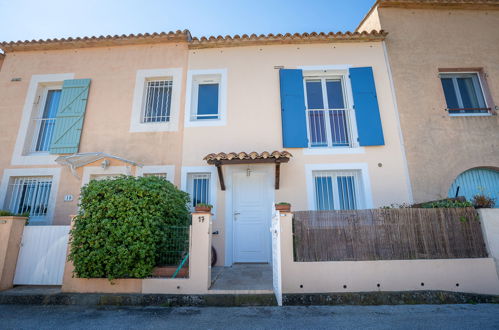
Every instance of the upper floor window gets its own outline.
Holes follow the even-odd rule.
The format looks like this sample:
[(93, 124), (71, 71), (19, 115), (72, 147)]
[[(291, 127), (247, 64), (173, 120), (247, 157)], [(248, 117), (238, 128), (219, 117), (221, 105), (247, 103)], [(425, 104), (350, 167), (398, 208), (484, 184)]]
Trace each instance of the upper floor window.
[(353, 210), (361, 208), (361, 186), (360, 171), (354, 171), (314, 171), (313, 174), (315, 197), (315, 206), (316, 210)]
[(487, 107), (480, 78), (478, 72), (471, 72), (469, 73), (441, 73), (440, 77), (446, 101), (449, 114), (475, 114), (488, 113), (490, 109)]
[(172, 79), (167, 79), (165, 80), (150, 80), (146, 83), (144, 102), (144, 108), (142, 118), (142, 123), (168, 122), (170, 119), (170, 115), (172, 92)]
[(215, 120), (220, 118), (220, 76), (216, 75), (211, 76), (209, 75), (201, 75), (194, 78), (193, 90), (192, 93), (193, 97), (192, 101), (191, 120)]
[(353, 125), (354, 119), (353, 110), (348, 105), (348, 100), (346, 95), (345, 80), (343, 76), (324, 76), (310, 77), (304, 77), (305, 91), (305, 100), (307, 116), (307, 122), (309, 147), (356, 147), (355, 129)]
[(54, 87), (43, 87), (43, 91), (38, 100), (39, 108), (33, 120), (32, 127), (33, 140), (32, 141), (31, 152), (49, 152), (55, 125), (57, 112), (59, 105), (62, 90), (60, 86)]
[(130, 123), (130, 132), (147, 132), (178, 131), (178, 120), (180, 104), (180, 98), (182, 82), (182, 68), (170, 68), (168, 69), (149, 69), (137, 71), (133, 98), (132, 111), (132, 115)]
[(187, 84), (186, 104), (185, 109), (185, 127), (216, 126), (223, 126), (226, 124), (227, 110), (227, 69), (208, 69), (206, 70), (192, 70), (188, 71)]
[(6, 203), (9, 210), (14, 213), (17, 214), (29, 213), (30, 219), (37, 220), (42, 220), (47, 216), (49, 205), (49, 201), (52, 185), (52, 177), (10, 177), (9, 188)]

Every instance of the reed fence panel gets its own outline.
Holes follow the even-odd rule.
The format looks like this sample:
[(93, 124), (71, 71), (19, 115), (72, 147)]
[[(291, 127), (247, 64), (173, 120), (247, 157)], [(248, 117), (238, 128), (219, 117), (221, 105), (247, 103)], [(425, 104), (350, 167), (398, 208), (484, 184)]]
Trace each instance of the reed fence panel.
[(295, 261), (307, 262), (318, 261), (356, 261), (379, 260), (440, 259), (463, 258), (479, 258), (487, 256), (485, 245), (478, 215), (475, 209), (471, 208), (426, 209), (416, 208), (404, 208), (402, 209), (379, 209), (344, 211), (306, 211), (294, 212), (293, 223), (294, 247), (294, 255)]

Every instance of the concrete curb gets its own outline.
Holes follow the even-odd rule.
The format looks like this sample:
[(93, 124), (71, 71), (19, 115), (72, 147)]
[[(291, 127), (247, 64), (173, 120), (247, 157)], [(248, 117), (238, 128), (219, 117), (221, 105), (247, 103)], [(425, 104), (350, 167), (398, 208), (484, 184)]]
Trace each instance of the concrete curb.
[[(276, 301), (273, 294), (222, 294), (188, 295), (144, 294), (102, 294), (94, 293), (90, 294), (76, 293), (56, 293), (38, 294), (7, 291), (0, 293), (0, 304), (41, 305), (69, 305), (102, 306), (110, 305), (117, 306), (163, 306), (168, 307), (191, 306), (195, 307), (214, 306), (220, 307), (269, 306), (276, 306)], [(299, 294), (287, 294), (283, 296), (284, 305), (392, 305), (415, 304), (465, 304), (488, 303), (499, 303), (499, 296), (439, 291), (416, 291), (412, 292), (383, 292), (349, 293)]]

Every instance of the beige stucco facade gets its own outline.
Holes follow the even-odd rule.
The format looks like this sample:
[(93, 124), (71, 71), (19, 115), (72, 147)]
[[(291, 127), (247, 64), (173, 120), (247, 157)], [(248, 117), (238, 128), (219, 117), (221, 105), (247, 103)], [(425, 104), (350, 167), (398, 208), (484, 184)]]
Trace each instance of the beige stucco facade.
[[(0, 137), (1, 153), (6, 156), (0, 159), (0, 172), (16, 173), (21, 169), (29, 169), (22, 175), (38, 175), (41, 169), (51, 168), (59, 173), (51, 224), (67, 225), (70, 213), (75, 215), (80, 187), (91, 177), (88, 173), (137, 175), (141, 168), (111, 158), (107, 170), (99, 170), (102, 160), (84, 166), (73, 173), (67, 167), (58, 165), (52, 160), (44, 162), (34, 156), (27, 160), (21, 159), (18, 150), (26, 109), (32, 109), (29, 96), (35, 77), (56, 74), (77, 79), (90, 78), (91, 82), (80, 143), (79, 152), (105, 152), (145, 166), (172, 166), (175, 185), (187, 190), (187, 174), (201, 167), (201, 173), (209, 168), (213, 190), (214, 212), (214, 245), (218, 254), (218, 264), (230, 264), (232, 245), (230, 241), (233, 209), (232, 172), (247, 170), (248, 165), (224, 166), (223, 171), (227, 181), (227, 191), (221, 191), (214, 166), (208, 164), (203, 159), (209, 152), (257, 152), (283, 150), (279, 82), (279, 67), (319, 71), (326, 69), (346, 73), (350, 67), (373, 67), (385, 145), (338, 150), (312, 151), (306, 149), (289, 149), (293, 156), (288, 164), (281, 164), (280, 189), (270, 188), (265, 207), (269, 225), (273, 202), (285, 201), (292, 203), (295, 210), (313, 209), (312, 168), (321, 170), (342, 169), (362, 171), (361, 207), (375, 207), (411, 201), (411, 197), (390, 77), (382, 42), (357, 36), (358, 40), (339, 41), (321, 40), (316, 43), (279, 41), (273, 44), (243, 45), (228, 47), (198, 44), (191, 46), (186, 42), (172, 42), (80, 48), (9, 51), (0, 74), (0, 125), (3, 133)], [(138, 72), (155, 69), (180, 69), (178, 98), (177, 127), (175, 131), (159, 132), (134, 132), (132, 120)], [(191, 73), (204, 70), (220, 70), (224, 71), (225, 105), (224, 124), (215, 126), (191, 125), (184, 122), (189, 120), (189, 101), (192, 96)], [(274, 165), (251, 165), (251, 170), (266, 172), (268, 187), (274, 186)], [(4, 190), (10, 177), (4, 175)], [(63, 201), (69, 195), (73, 196), (73, 201)], [(339, 38), (334, 35), (320, 38)], [(383, 39), (377, 33), (374, 38)]]
[[(214, 127), (186, 127), (184, 131), (184, 144), (182, 162), (184, 167), (207, 166), (203, 157), (210, 153), (225, 152), (255, 152), (282, 150), (281, 110), (279, 84), (279, 67), (292, 69), (358, 67), (373, 66), (374, 75), (385, 141), (385, 145), (333, 152), (326, 151), (315, 154), (306, 149), (286, 149), (294, 155), (289, 162), (281, 165), (280, 188), (272, 191), (274, 202), (290, 202), (294, 210), (307, 210), (313, 208), (310, 195), (307, 190), (311, 183), (307, 178), (307, 167), (335, 164), (340, 169), (351, 164), (364, 164), (370, 178), (367, 207), (379, 207), (396, 203), (409, 202), (411, 198), (393, 95), (382, 42), (352, 43), (235, 47), (231, 48), (193, 49), (189, 51), (189, 70), (199, 71), (213, 69), (225, 69), (227, 73), (227, 125)], [(220, 260), (227, 260), (225, 254), (231, 252), (231, 246), (227, 242), (233, 234), (230, 229), (233, 218), (233, 192), (230, 186), (232, 171), (245, 171), (249, 166), (224, 165), (223, 169), (225, 181), (229, 183), (226, 191), (221, 190), (217, 179), (216, 212), (213, 227), (220, 233), (212, 238)], [(273, 165), (250, 165), (251, 170), (266, 167), (273, 174)]]
[[(380, 5), (374, 9), (360, 25), (358, 30), (383, 29), (389, 33), (385, 41), (392, 73), (414, 198), (417, 203), (447, 197), (448, 191), (452, 183), (459, 174), (469, 169), (480, 167), (499, 168), (499, 119), (496, 113), (499, 96), (499, 68), (498, 64), (499, 42), (499, 4), (457, 4), (447, 5), (435, 3), (428, 5), (407, 2), (402, 6), (392, 5), (388, 2), (380, 1)], [(489, 116), (450, 116), (445, 110), (447, 106), (439, 76), (439, 69), (455, 69), (453, 71), (472, 68), (483, 69), (487, 102), (493, 115)]]
[[(178, 128), (174, 131), (150, 132), (130, 132), (134, 92), (138, 70), (177, 68), (181, 71), (179, 84), (183, 86), (187, 64), (187, 45), (184, 41), (158, 44), (37, 51), (13, 52), (7, 54), (0, 75), (0, 136), (0, 177), (5, 169), (33, 168), (33, 175), (37, 175), (37, 168), (61, 168), (60, 178), (55, 207), (55, 214), (52, 220), (52, 224), (69, 224), (69, 215), (75, 213), (82, 179), (74, 176), (68, 168), (57, 165), (53, 160), (42, 163), (30, 160), (23, 164), (14, 162), (16, 145), (23, 115), (23, 110), (30, 101), (27, 97), (33, 75), (45, 75), (71, 73), (75, 79), (90, 78), (91, 82), (85, 117), (80, 142), (79, 152), (104, 152), (130, 160), (146, 166), (153, 165), (169, 165), (180, 171), (182, 140), (183, 118), (178, 112)], [(183, 104), (185, 89), (180, 87), (179, 103)], [(73, 202), (64, 202), (64, 195), (74, 195)], [(10, 81), (14, 78), (20, 78), (20, 81)], [(175, 177), (180, 178), (179, 172)]]

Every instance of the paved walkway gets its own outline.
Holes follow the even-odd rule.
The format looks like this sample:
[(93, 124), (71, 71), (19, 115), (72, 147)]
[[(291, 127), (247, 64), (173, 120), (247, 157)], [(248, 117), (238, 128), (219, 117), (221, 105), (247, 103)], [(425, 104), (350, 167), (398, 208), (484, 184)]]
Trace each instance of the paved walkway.
[(230, 267), (212, 267), (212, 283), (211, 290), (265, 290), (272, 291), (272, 266), (269, 264), (235, 264)]
[(499, 305), (485, 304), (476, 305), (428, 305), (396, 306), (344, 306), (280, 307), (243, 307), (221, 308), (208, 307), (204, 308), (186, 307), (172, 308), (150, 307), (143, 308), (135, 307), (100, 307), (64, 306), (0, 305), (0, 329), (9, 329), (114, 329), (225, 329), (325, 329), (329, 328), (368, 329), (478, 329), (499, 329)]

